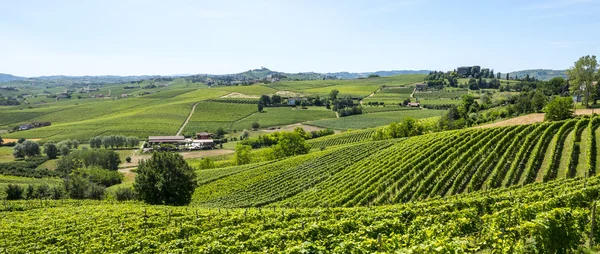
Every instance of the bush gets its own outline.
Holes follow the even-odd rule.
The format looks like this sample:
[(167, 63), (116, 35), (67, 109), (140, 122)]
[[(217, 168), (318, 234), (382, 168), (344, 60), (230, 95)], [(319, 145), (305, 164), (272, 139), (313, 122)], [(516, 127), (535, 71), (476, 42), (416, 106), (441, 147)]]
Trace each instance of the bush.
[(93, 167), (85, 168), (77, 170), (79, 174), (81, 174), (84, 178), (88, 179), (89, 182), (107, 187), (121, 183), (123, 179), (123, 174), (117, 171), (114, 171), (103, 169), (97, 166), (91, 166)]
[(36, 191), (35, 194), (35, 198), (40, 199), (45, 199), (51, 197), (51, 191), (50, 187), (46, 184), (44, 184), (38, 186)]
[(132, 160), (130, 156), (127, 156), (126, 158), (126, 162), (129, 163), (131, 163), (131, 159)]
[(136, 195), (133, 189), (131, 188), (126, 188), (120, 187), (122, 188), (118, 188), (115, 192), (115, 199), (118, 201), (123, 201), (134, 200), (136, 199)]
[(102, 200), (104, 198), (105, 194), (105, 187), (97, 184), (92, 183), (89, 188), (88, 192), (87, 193), (87, 198), (92, 199), (98, 200)]
[(213, 160), (207, 157), (206, 157), (202, 159), (199, 164), (199, 169), (210, 169), (215, 168), (215, 165)]
[(6, 192), (7, 196), (6, 199), (9, 200), (18, 200), (23, 199), (23, 189), (21, 186), (12, 184), (9, 184), (6, 188)]
[(55, 186), (50, 189), (50, 196), (52, 199), (57, 200), (62, 199), (65, 195), (64, 188), (57, 186)]
[(256, 121), (254, 122), (253, 122), (251, 126), (253, 130), (258, 130), (256, 129), (260, 128), (260, 124)]
[(141, 161), (137, 170), (137, 175), (134, 184), (134, 189), (146, 203), (154, 204), (177, 205), (185, 205), (190, 203), (193, 192), (197, 186), (196, 179), (196, 174), (193, 168), (189, 166), (182, 156), (176, 153), (157, 152), (153, 154), (150, 159)]

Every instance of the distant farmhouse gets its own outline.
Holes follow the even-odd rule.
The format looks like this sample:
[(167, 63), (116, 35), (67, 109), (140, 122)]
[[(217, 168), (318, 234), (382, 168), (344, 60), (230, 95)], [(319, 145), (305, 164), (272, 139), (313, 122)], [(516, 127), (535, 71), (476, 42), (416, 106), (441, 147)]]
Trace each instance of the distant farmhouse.
[(288, 98), (288, 105), (296, 105), (300, 103), (302, 102), (300, 101), (308, 101), (308, 99), (303, 97), (291, 97), (293, 98)]
[(47, 126), (50, 126), (51, 124), (51, 122), (32, 122), (32, 123), (20, 125), (19, 127), (19, 131), (27, 130), (31, 129), (36, 128)]

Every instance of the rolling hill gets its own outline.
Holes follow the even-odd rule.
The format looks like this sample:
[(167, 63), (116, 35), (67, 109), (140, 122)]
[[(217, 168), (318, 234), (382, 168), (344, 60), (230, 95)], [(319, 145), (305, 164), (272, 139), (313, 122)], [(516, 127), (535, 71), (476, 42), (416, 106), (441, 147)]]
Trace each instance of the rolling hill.
[(338, 137), (338, 146), (330, 146), (319, 152), (255, 167), (234, 167), (226, 171), (236, 173), (221, 177), (213, 177), (222, 170), (199, 171), (200, 178), (215, 179), (202, 184), (197, 190), (194, 201), (198, 205), (214, 207), (249, 207), (270, 205), (283, 206), (321, 207), (325, 206), (344, 207), (396, 204), (499, 188), (525, 185), (530, 183), (594, 175), (598, 170), (596, 148), (598, 144), (597, 134), (600, 118), (585, 118), (560, 122), (490, 128), (470, 129), (435, 133), (399, 140), (354, 142), (361, 139), (361, 132), (336, 135), (310, 141), (314, 148), (325, 147), (321, 142), (325, 143)]
[(560, 77), (567, 78), (566, 71), (567, 70), (561, 70), (539, 69), (532, 69), (530, 70), (523, 70), (510, 72), (509, 74), (511, 77), (515, 77), (524, 78), (527, 74), (531, 77), (536, 78), (540, 80), (549, 80), (555, 77)]

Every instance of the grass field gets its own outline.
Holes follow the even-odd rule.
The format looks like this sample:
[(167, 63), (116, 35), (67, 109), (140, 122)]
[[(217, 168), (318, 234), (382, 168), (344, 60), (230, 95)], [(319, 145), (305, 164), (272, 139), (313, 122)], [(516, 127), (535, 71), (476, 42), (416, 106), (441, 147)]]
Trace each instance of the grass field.
[(396, 111), (373, 113), (369, 113), (332, 119), (313, 121), (308, 122), (307, 124), (325, 128), (330, 128), (339, 130), (358, 129), (370, 128), (388, 124), (394, 122), (400, 122), (405, 117), (410, 117), (420, 119), (422, 118), (437, 117), (441, 116), (445, 111), (441, 110), (404, 110), (400, 111)]

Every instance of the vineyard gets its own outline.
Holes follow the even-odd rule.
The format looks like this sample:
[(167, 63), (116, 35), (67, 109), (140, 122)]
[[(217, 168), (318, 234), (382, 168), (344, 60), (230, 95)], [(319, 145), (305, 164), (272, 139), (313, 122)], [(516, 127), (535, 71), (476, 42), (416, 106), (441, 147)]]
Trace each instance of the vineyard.
[[(239, 170), (234, 167), (227, 170), (232, 173), (217, 180), (200, 186), (197, 191), (195, 203), (205, 206), (232, 207), (251, 207), (268, 205), (314, 207), (347, 207), (395, 204), (505, 187), (520, 186), (536, 182), (547, 182), (552, 180), (595, 175), (598, 171), (596, 134), (600, 117), (549, 123), (481, 129), (470, 129), (435, 133), (403, 139), (380, 142), (359, 142), (368, 139), (370, 131), (355, 131), (308, 141), (312, 148), (326, 148), (320, 152), (249, 168), (243, 165)], [(572, 142), (566, 142), (566, 136), (572, 136)]]
[[(521, 188), (505, 188), (390, 206), (347, 208), (320, 208), (282, 207), (238, 209), (185, 207), (148, 206), (137, 203), (113, 203), (105, 201), (13, 201), (0, 204), (0, 252), (5, 253), (155, 253), (206, 253), (273, 252), (304, 253), (328, 252), (339, 253), (403, 252), (421, 253), (442, 252), (446, 253), (479, 252), (512, 253), (561, 253), (570, 252), (582, 247), (592, 234), (595, 243), (599, 242), (598, 213), (592, 218), (592, 203), (600, 197), (600, 177), (563, 179), (545, 183), (534, 183)], [(591, 218), (596, 224), (591, 233)]]
[(310, 140), (307, 143), (314, 149), (321, 149), (334, 146), (345, 144), (350, 144), (370, 140), (373, 133), (374, 133), (374, 129), (367, 129), (365, 130), (352, 131), (336, 135), (328, 136)]

